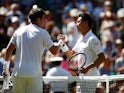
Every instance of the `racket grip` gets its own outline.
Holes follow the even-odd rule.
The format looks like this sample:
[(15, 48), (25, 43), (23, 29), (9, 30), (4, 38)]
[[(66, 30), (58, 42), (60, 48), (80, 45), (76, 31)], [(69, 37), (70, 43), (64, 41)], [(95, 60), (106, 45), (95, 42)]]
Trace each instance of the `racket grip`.
[(61, 47), (61, 49), (63, 52), (67, 52), (69, 50), (68, 46), (64, 43), (64, 41), (60, 39), (58, 42), (58, 43)]

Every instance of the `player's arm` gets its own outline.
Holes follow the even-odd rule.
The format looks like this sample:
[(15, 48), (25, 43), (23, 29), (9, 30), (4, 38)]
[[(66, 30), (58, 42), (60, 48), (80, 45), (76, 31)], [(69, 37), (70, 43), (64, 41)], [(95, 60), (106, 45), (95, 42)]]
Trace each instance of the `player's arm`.
[(91, 68), (98, 67), (101, 63), (105, 61), (105, 57), (103, 53), (99, 53), (101, 54), (98, 54), (98, 57), (95, 61), (88, 65), (83, 67), (80, 71), (82, 73), (86, 74)]
[(55, 55), (57, 54), (60, 48), (60, 46), (54, 45), (49, 49), (52, 54)]
[(9, 61), (11, 57), (12, 53), (15, 48), (15, 45), (13, 43), (9, 43), (6, 49), (6, 52), (4, 58), (5, 61)]
[(57, 37), (58, 43), (61, 49), (65, 55), (69, 58), (74, 54), (75, 54), (75, 51), (69, 49), (68, 45), (64, 42), (65, 40), (65, 36), (61, 34), (60, 33)]
[(9, 69), (10, 60), (12, 53), (15, 48), (15, 45), (13, 43), (9, 43), (6, 49), (6, 50), (4, 58), (3, 71), (3, 75), (6, 75), (8, 73)]

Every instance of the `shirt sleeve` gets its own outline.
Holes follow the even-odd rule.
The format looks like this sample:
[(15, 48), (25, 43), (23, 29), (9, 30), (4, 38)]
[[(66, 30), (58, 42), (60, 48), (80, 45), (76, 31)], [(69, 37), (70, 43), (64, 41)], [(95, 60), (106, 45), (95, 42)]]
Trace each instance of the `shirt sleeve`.
[(14, 43), (12, 44), (16, 45), (17, 33), (17, 31), (15, 31), (15, 32), (11, 38), (9, 43)]
[(100, 41), (97, 37), (95, 38), (91, 38), (90, 42), (90, 46), (91, 48), (97, 55), (103, 52), (103, 49), (101, 45)]
[(53, 42), (48, 32), (46, 31), (45, 30), (46, 33), (44, 35), (44, 44), (47, 49), (49, 49), (53, 44)]

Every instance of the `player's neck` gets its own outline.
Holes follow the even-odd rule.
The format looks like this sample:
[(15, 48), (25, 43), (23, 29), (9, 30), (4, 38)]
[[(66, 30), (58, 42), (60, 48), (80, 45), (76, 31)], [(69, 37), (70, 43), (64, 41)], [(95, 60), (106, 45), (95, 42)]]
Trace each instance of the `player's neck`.
[(82, 35), (85, 36), (90, 29), (89, 28), (82, 31)]

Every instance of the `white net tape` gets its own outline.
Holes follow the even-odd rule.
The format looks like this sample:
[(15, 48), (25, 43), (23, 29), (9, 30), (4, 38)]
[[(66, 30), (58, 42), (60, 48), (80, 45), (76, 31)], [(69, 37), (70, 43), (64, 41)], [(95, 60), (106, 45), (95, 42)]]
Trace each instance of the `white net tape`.
[[(76, 91), (76, 93), (91, 93), (95, 93), (95, 92), (94, 88), (95, 89), (97, 86), (97, 91), (96, 93), (120, 93), (124, 93), (124, 92), (119, 92), (117, 92), (122, 90), (124, 91), (124, 76), (123, 74), (121, 75), (105, 76), (77, 76), (70, 77), (64, 76), (47, 77), (43, 77), (44, 85), (44, 90), (43, 88), (44, 93), (53, 93), (50, 91), (60, 91), (57, 93), (75, 93), (75, 92), (72, 91)], [(1, 75), (0, 77), (0, 81), (3, 81), (3, 77)], [(98, 91), (102, 91), (102, 88), (104, 92), (98, 92)], [(6, 92), (9, 93), (13, 93), (11, 92)]]

